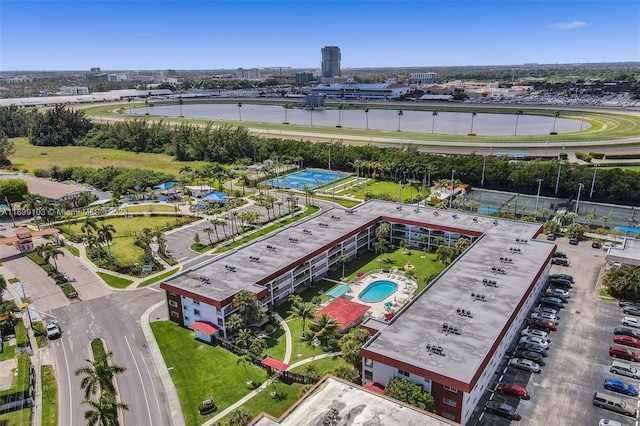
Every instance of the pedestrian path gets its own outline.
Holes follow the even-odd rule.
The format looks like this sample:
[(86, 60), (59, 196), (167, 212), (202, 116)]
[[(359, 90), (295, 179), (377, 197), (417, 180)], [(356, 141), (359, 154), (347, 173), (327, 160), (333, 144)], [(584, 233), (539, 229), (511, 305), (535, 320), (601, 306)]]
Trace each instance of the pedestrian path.
[(330, 358), (343, 355), (342, 354), (342, 352), (338, 351), (339, 352), (335, 352), (319, 355), (314, 356), (297, 362), (291, 365), (287, 368), (287, 371), (290, 371), (295, 368), (301, 365), (302, 365), (318, 360), (326, 358)]
[(247, 395), (215, 416), (201, 425), (206, 426), (212, 425), (248, 401), (267, 388), (271, 384), (271, 380), (267, 380), (267, 381)]
[(285, 336), (286, 344), (285, 354), (283, 362), (286, 364), (288, 364), (290, 360), (292, 351), (292, 339), (291, 332), (285, 320), (278, 314), (276, 314), (276, 318), (279, 322), (285, 332)]

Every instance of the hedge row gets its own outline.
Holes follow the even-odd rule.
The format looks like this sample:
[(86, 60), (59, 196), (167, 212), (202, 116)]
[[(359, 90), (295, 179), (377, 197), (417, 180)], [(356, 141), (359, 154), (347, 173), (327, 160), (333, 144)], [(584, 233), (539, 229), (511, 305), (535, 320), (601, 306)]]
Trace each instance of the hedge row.
[(591, 162), (592, 158), (593, 157), (588, 154), (580, 152), (576, 152), (575, 154), (577, 158), (583, 161), (587, 162)]
[(640, 153), (635, 153), (637, 154), (607, 154), (606, 157), (608, 159), (640, 159)]
[(17, 318), (14, 324), (14, 333), (16, 342), (16, 346), (21, 347), (25, 347), (29, 345), (29, 339), (22, 318)]
[(595, 159), (602, 159), (606, 156), (605, 155), (604, 153), (600, 153), (590, 152), (588, 155)]

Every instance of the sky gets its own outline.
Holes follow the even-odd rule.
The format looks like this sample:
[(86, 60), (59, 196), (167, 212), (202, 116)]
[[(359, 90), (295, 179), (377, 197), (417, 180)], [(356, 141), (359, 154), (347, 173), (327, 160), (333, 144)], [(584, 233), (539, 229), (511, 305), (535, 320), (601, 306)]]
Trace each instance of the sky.
[(426, 67), (443, 66), (545, 64), (640, 61), (640, 0), (568, 1), (520, 0), (456, 0), (370, 1), (342, 0), (289, 1), (197, 0), (167, 1), (87, 0), (63, 1), (0, 0), (0, 71), (29, 70), (85, 70), (99, 66), (102, 70), (221, 69), (289, 67), (296, 68), (321, 68), (321, 47), (335, 45), (341, 48), (341, 68)]

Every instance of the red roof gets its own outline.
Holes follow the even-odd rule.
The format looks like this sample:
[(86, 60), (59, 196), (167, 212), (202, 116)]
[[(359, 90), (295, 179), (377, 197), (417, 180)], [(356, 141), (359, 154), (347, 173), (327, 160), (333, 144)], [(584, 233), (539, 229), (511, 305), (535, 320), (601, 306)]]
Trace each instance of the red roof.
[(329, 304), (319, 311), (317, 312), (316, 317), (324, 314), (332, 316), (342, 327), (342, 329), (348, 328), (351, 325), (359, 318), (365, 314), (369, 310), (369, 306), (354, 302), (341, 298), (335, 299)]
[(384, 387), (381, 385), (377, 383), (370, 381), (371, 382), (367, 382), (364, 384), (364, 388), (376, 393), (378, 393), (384, 395)]
[(200, 332), (207, 335), (211, 335), (218, 331), (218, 328), (212, 324), (208, 322), (201, 321), (197, 321), (188, 326), (189, 329)]
[(270, 357), (267, 357), (261, 361), (265, 365), (273, 368), (280, 371), (286, 371), (289, 366), (289, 365), (286, 364)]

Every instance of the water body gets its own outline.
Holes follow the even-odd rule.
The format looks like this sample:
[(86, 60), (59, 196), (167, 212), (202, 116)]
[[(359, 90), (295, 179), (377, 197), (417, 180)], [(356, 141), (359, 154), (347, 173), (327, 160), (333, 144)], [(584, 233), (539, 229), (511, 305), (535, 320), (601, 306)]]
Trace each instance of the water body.
[[(570, 119), (528, 115), (518, 116), (514, 114), (484, 114), (480, 111), (472, 120), (472, 113), (440, 112), (434, 117), (431, 111), (403, 111), (403, 115), (399, 117), (398, 110), (387, 110), (371, 109), (367, 114), (362, 110), (337, 109), (311, 110), (292, 108), (286, 110), (286, 121), (293, 125), (301, 125), (325, 127), (334, 127), (339, 124), (342, 128), (363, 129), (386, 131), (398, 131), (428, 133), (465, 135), (471, 131), (473, 124), (473, 132), (480, 136), (507, 136), (514, 135), (517, 121), (517, 135), (541, 135), (548, 134), (555, 129), (557, 133), (577, 132), (581, 130), (587, 130), (590, 126), (588, 122), (583, 122), (579, 119)], [(197, 118), (215, 120), (233, 120), (245, 122), (281, 123), (285, 121), (285, 108), (277, 105), (267, 105), (245, 104), (240, 108), (235, 104), (184, 104), (182, 108), (182, 116), (189, 118)], [(180, 113), (180, 105), (148, 107), (149, 115), (165, 117), (178, 117)], [(147, 111), (146, 107), (132, 109), (131, 115), (145, 115)], [(123, 112), (129, 114), (129, 108)]]

